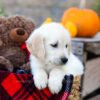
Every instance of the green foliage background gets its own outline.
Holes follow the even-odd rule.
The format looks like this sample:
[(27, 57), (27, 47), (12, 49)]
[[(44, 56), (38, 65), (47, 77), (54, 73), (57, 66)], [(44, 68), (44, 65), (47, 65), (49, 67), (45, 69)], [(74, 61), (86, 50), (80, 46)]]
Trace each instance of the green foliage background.
[(0, 16), (6, 16), (6, 14), (3, 8), (1, 6), (0, 8)]
[(96, 0), (96, 2), (92, 8), (100, 15), (100, 0)]

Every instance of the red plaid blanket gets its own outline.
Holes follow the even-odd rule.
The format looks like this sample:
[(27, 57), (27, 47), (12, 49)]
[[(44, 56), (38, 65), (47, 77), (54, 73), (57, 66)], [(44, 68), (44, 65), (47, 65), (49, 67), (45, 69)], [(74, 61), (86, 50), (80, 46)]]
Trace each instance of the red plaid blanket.
[(42, 90), (38, 90), (34, 85), (34, 83), (33, 78), (31, 74), (20, 74), (12, 73), (5, 71), (0, 70), (0, 100), (67, 100), (68, 97), (70, 93), (72, 85), (73, 77), (72, 75), (67, 76), (66, 74), (63, 84), (63, 87), (60, 93), (56, 95), (52, 95), (49, 90), (50, 89), (46, 88)]

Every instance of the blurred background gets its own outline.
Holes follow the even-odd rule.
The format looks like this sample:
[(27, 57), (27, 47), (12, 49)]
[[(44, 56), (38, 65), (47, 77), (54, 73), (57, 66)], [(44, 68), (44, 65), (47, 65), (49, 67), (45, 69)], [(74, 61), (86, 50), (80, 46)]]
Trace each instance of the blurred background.
[[(53, 21), (61, 22), (61, 18), (65, 10), (71, 7), (79, 7), (80, 0), (0, 0), (0, 16), (20, 15), (23, 15), (32, 18), (36, 26), (36, 27), (42, 24), (45, 20), (45, 19), (49, 17), (53, 19)], [(97, 54), (95, 54), (92, 52), (96, 50), (92, 48), (91, 47), (91, 52), (86, 52), (88, 53), (87, 58), (92, 60), (87, 60), (85, 63), (85, 69), (86, 67), (85, 74), (83, 85), (83, 94), (82, 94), (85, 100), (100, 100), (100, 67), (100, 42), (98, 47), (98, 44), (94, 44), (94, 48), (98, 48), (99, 53)], [(86, 0), (86, 8), (89, 8), (95, 10), (98, 15), (100, 15), (100, 0)]]
[[(79, 7), (79, 4), (80, 0), (8, 0), (10, 1), (6, 0), (0, 0), (0, 14), (3, 15), (15, 15), (13, 14), (23, 15), (33, 18), (36, 24), (36, 26), (40, 25), (47, 17), (51, 17), (54, 21), (60, 21), (61, 19), (61, 17), (64, 12), (64, 10), (65, 10), (70, 7), (74, 6)], [(97, 11), (99, 15), (100, 11), (100, 0), (86, 0), (86, 6), (87, 8), (91, 8)]]

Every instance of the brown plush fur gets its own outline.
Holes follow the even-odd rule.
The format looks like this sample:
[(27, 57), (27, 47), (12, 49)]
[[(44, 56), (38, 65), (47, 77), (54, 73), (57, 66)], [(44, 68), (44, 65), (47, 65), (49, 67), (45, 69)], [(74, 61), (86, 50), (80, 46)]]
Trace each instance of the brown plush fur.
[[(25, 41), (34, 29), (35, 28), (34, 24), (32, 20), (22, 16), (10, 16), (12, 17), (6, 17), (8, 18), (3, 17), (0, 17), (0, 54), (1, 58), (0, 60), (0, 64), (5, 66), (5, 64), (7, 68), (7, 65), (7, 64), (5, 60), (3, 61), (5, 62), (1, 61), (4, 59), (10, 60), (9, 61), (13, 66), (14, 67), (18, 67), (23, 66), (23, 63), (25, 68), (25, 63), (27, 63), (27, 62), (26, 58), (27, 59), (25, 54), (20, 48), (20, 47)], [(7, 69), (11, 71), (10, 68), (10, 67), (8, 68)], [(18, 32), (17, 34), (16, 27), (18, 31)], [(15, 31), (12, 31), (13, 30)], [(2, 58), (3, 56), (3, 59)]]

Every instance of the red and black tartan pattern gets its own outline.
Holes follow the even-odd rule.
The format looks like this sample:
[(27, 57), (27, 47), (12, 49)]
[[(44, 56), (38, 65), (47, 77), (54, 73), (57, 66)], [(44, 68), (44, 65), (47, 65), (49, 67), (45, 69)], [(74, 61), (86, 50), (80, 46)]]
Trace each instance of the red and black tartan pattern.
[(10, 73), (6, 71), (1, 71), (0, 69), (0, 100), (67, 100), (68, 97), (70, 93), (72, 85), (73, 77), (72, 75), (68, 76), (65, 77), (63, 86), (62, 90), (59, 94), (55, 95), (52, 95), (49, 90), (48, 88), (42, 89), (44, 90), (39, 90), (35, 87), (32, 75), (30, 74), (20, 74)]

